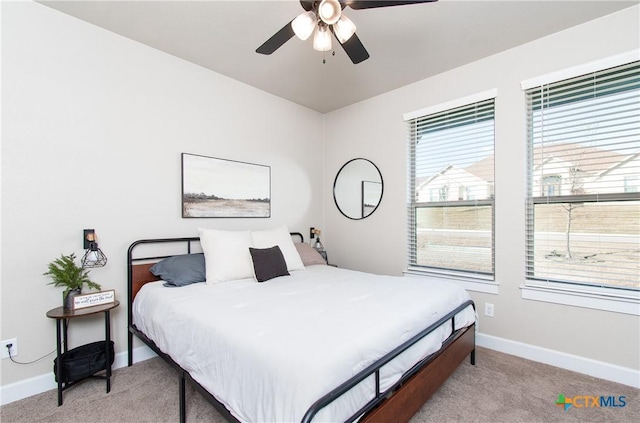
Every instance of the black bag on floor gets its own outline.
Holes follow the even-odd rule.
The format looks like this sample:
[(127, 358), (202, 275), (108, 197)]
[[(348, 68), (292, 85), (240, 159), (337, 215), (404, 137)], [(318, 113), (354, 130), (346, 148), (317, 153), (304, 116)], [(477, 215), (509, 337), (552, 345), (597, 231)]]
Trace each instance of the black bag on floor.
[[(106, 341), (98, 341), (73, 348), (60, 356), (61, 366), (61, 378), (63, 383), (78, 381), (92, 375), (101, 370), (106, 369), (106, 352), (105, 345)], [(114, 361), (114, 342), (110, 340), (110, 364), (112, 365)], [(54, 365), (53, 369), (56, 382), (58, 382), (57, 374), (58, 358), (54, 359)]]

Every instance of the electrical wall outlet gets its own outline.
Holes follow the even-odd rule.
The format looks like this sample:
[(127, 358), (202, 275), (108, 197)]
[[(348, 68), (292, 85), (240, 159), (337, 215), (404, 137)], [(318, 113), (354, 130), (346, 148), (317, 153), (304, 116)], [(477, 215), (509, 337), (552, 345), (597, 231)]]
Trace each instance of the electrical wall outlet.
[(490, 303), (485, 303), (485, 312), (484, 314), (489, 317), (494, 317), (494, 304)]
[(0, 349), (1, 357), (2, 359), (9, 358), (9, 351), (7, 347), (7, 345), (11, 344), (11, 357), (14, 357), (18, 355), (17, 342), (17, 340), (18, 339), (15, 338), (11, 339), (5, 340), (1, 342), (1, 351)]

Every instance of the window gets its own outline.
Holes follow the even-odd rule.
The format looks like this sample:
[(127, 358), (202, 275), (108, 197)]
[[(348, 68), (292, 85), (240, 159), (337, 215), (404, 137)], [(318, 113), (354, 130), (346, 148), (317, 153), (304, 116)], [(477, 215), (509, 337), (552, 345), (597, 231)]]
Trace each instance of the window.
[(624, 180), (624, 184), (625, 192), (638, 192), (640, 185), (640, 176), (638, 175), (632, 175), (630, 176), (625, 176)]
[(560, 175), (545, 175), (542, 179), (542, 195), (551, 196), (560, 195), (560, 190), (562, 178)]
[(640, 170), (640, 61), (626, 64), (526, 89), (528, 125), (528, 174), (526, 260), (527, 283), (551, 288), (634, 298), (640, 290), (640, 194), (636, 188)]
[(407, 119), (409, 131), (409, 176), (408, 223), (408, 264), (410, 272), (431, 273), (465, 278), (480, 279), (483, 284), (494, 279), (494, 93), (483, 93), (480, 100), (429, 113), (416, 112), (411, 119)]

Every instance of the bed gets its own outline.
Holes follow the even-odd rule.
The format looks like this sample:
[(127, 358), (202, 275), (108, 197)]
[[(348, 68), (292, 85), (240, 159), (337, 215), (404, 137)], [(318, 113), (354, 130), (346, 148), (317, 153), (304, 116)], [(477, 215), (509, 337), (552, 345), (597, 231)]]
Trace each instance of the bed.
[[(200, 253), (201, 237), (138, 240), (128, 249), (128, 343), (129, 365), (133, 365), (133, 336), (139, 339), (179, 371), (180, 421), (185, 422), (185, 383), (191, 383), (228, 421), (407, 421), (468, 355), (475, 365), (475, 308), (466, 291), (448, 282), (426, 283), (417, 279), (374, 275), (337, 268), (316, 261), (259, 284), (253, 277), (210, 284), (211, 274), (206, 275), (207, 282), (173, 287), (150, 271), (156, 263), (184, 256), (192, 259)], [(308, 247), (300, 233), (293, 233), (301, 258)], [(254, 265), (257, 276), (258, 261)]]

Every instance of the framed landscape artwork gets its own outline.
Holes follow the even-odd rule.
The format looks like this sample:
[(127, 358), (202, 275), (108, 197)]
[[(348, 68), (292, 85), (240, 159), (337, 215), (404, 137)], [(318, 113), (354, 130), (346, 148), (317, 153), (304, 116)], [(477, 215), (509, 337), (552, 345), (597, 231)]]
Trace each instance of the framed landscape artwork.
[(182, 153), (182, 218), (189, 218), (266, 218), (270, 217), (270, 166), (261, 165), (222, 159), (186, 153)]

